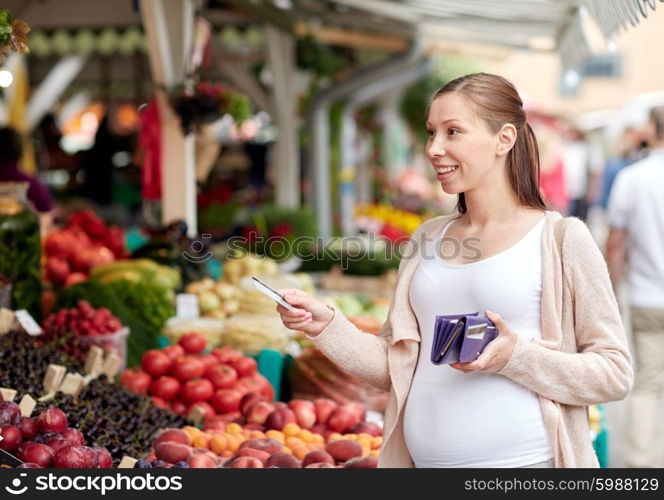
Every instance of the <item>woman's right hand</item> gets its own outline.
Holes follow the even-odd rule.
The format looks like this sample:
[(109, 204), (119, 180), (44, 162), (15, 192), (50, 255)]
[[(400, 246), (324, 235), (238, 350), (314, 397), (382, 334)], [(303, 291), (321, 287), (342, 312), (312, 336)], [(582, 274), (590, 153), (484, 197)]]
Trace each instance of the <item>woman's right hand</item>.
[(290, 329), (301, 331), (310, 336), (315, 336), (322, 332), (329, 324), (332, 320), (334, 316), (334, 310), (319, 300), (304, 292), (298, 289), (283, 289), (278, 291), (284, 298), (289, 303), (294, 306), (294, 310), (290, 311), (282, 305), (278, 305), (277, 309), (285, 326)]

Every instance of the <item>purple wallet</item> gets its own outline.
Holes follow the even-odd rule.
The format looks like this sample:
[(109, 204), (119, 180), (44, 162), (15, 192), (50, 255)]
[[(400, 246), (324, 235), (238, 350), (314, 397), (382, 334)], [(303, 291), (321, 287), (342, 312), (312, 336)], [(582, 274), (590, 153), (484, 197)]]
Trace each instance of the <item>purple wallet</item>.
[(437, 316), (434, 328), (434, 335), (431, 356), (431, 361), (435, 364), (447, 364), (459, 362), (471, 362), (478, 358), (484, 348), (497, 336), (497, 329), (491, 320), (476, 313), (466, 314)]

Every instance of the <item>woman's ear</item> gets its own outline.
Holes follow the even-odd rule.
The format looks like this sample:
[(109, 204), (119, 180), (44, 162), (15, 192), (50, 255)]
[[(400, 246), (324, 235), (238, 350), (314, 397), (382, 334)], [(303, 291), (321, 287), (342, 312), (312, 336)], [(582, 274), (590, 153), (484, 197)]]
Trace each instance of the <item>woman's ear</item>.
[(516, 141), (517, 137), (517, 131), (515, 126), (510, 123), (505, 123), (502, 127), (497, 136), (498, 142), (496, 152), (498, 156), (502, 156), (508, 154), (514, 145)]

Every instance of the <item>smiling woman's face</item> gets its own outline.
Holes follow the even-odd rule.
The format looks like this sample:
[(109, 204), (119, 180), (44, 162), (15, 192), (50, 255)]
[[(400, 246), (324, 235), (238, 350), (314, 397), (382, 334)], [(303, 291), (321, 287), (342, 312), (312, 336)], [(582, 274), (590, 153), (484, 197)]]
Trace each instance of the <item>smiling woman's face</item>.
[(462, 95), (455, 93), (447, 93), (436, 98), (431, 104), (427, 121), (428, 140), (426, 146), (427, 158), (434, 169), (444, 191), (451, 195), (468, 191), (481, 184), (486, 182), (497, 172), (493, 167), (496, 161), (499, 142), (498, 135), (491, 132), (485, 122), (477, 116), (469, 100)]

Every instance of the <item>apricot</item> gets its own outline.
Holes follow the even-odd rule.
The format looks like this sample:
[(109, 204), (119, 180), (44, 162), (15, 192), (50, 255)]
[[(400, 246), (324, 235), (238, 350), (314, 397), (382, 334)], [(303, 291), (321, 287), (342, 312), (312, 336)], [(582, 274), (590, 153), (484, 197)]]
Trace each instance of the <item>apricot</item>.
[(335, 464), (335, 460), (330, 454), (323, 450), (316, 450), (308, 452), (304, 458), (302, 462), (303, 467), (307, 466), (314, 463), (326, 463), (334, 465)]
[(265, 437), (268, 437), (273, 438), (277, 440), (284, 445), (285, 441), (285, 436), (283, 432), (281, 431), (273, 430), (269, 430), (265, 432)]
[(202, 431), (196, 427), (192, 426), (185, 426), (181, 429), (188, 434), (192, 442), (193, 442), (194, 439), (200, 435)]
[(302, 429), (295, 423), (287, 423), (282, 429), (283, 434), (287, 437), (292, 436), (296, 436)]
[(213, 435), (211, 439), (209, 444), (212, 451), (216, 454), (221, 456), (223, 452), (227, 449), (228, 441), (225, 435), (220, 433)]
[(292, 455), (297, 459), (301, 461), (306, 457), (305, 456), (311, 451), (306, 445), (301, 447), (294, 450), (293, 449)]
[(271, 455), (268, 459), (266, 463), (266, 467), (289, 468), (301, 468), (301, 462), (296, 458), (292, 455), (282, 452)]
[(345, 462), (351, 458), (360, 457), (363, 451), (361, 446), (357, 442), (346, 439), (340, 439), (327, 444), (325, 451), (326, 451), (338, 462)]
[(193, 439), (192, 445), (195, 447), (205, 448), (209, 449), (210, 445), (211, 435), (207, 433), (201, 433), (200, 435)]
[(242, 433), (243, 429), (241, 425), (235, 422), (232, 422), (227, 424), (226, 428), (226, 432), (229, 433), (235, 434), (240, 433)]

